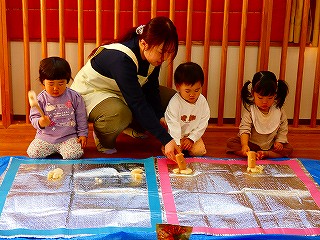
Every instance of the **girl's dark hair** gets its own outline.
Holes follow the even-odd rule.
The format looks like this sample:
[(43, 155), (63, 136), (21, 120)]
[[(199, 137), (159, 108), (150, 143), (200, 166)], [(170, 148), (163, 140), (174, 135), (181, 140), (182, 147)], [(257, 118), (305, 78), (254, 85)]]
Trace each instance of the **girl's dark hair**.
[[(281, 108), (284, 103), (289, 91), (287, 83), (283, 80), (277, 80), (275, 74), (269, 71), (261, 71), (256, 73), (251, 81), (247, 81), (242, 88), (241, 93), (241, 97), (244, 106), (247, 110), (249, 106), (254, 104), (253, 93), (257, 93), (262, 96), (272, 96), (276, 95), (275, 99), (277, 108)], [(249, 86), (251, 83), (251, 90), (249, 90)]]
[[(159, 45), (163, 43), (163, 47), (162, 52), (163, 55), (168, 52), (173, 52), (173, 59), (177, 55), (178, 47), (178, 36), (176, 28), (172, 21), (168, 18), (164, 16), (159, 16), (152, 19), (144, 26), (141, 34), (137, 34), (136, 31), (137, 27), (131, 28), (125, 35), (114, 41), (111, 41), (102, 45), (108, 44), (116, 42), (121, 42), (119, 43), (125, 42), (137, 36), (138, 36), (139, 40), (144, 39), (145, 41), (151, 48), (155, 46)], [(97, 47), (90, 53), (89, 58), (94, 55), (94, 54), (99, 47)]]
[(42, 84), (43, 84), (44, 80), (57, 80), (66, 79), (68, 84), (71, 78), (72, 80), (71, 73), (71, 69), (69, 64), (65, 59), (58, 57), (49, 57), (40, 61), (39, 72), (39, 79)]
[(176, 85), (180, 85), (183, 83), (187, 85), (193, 85), (197, 82), (199, 81), (201, 82), (201, 86), (203, 86), (204, 82), (204, 74), (202, 69), (197, 63), (191, 62), (187, 62), (179, 65), (176, 69), (174, 75), (174, 82)]

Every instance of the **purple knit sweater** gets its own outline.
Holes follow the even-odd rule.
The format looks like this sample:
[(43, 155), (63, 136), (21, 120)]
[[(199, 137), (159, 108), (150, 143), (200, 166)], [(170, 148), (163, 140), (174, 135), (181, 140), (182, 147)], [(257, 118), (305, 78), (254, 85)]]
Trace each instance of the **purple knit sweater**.
[(46, 115), (50, 117), (51, 123), (49, 126), (42, 129), (39, 125), (39, 119), (41, 116), (36, 108), (30, 108), (30, 120), (32, 124), (37, 130), (35, 138), (43, 140), (50, 143), (60, 143), (71, 138), (75, 137), (84, 136), (88, 137), (88, 127), (85, 104), (81, 96), (75, 91), (67, 87), (66, 90), (61, 96), (57, 97), (53, 97), (44, 90), (37, 96), (38, 101), (40, 106)]

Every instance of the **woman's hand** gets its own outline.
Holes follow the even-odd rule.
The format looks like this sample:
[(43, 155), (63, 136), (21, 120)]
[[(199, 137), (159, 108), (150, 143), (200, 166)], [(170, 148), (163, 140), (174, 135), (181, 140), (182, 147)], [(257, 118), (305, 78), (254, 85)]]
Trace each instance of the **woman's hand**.
[(176, 154), (181, 153), (180, 147), (176, 144), (174, 140), (173, 139), (165, 145), (165, 156), (170, 159), (174, 161), (176, 161), (175, 156)]
[(164, 117), (163, 116), (160, 120), (160, 124), (165, 128), (167, 128), (167, 124)]

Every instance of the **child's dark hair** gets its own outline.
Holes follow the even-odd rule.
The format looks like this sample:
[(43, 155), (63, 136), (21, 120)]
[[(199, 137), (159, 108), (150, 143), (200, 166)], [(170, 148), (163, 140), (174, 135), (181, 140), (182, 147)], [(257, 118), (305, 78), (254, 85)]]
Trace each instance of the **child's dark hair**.
[[(144, 26), (142, 26), (141, 33), (137, 34), (137, 27), (132, 28), (123, 36), (117, 40), (108, 42), (103, 44), (103, 45), (116, 42), (120, 42), (120, 43), (128, 41), (133, 38), (137, 36), (139, 37), (139, 40), (144, 39), (151, 48), (155, 46), (159, 45), (163, 43), (162, 55), (168, 52), (173, 52), (173, 59), (177, 55), (178, 49), (178, 36), (176, 28), (173, 22), (168, 18), (164, 16), (159, 16), (152, 19)], [(89, 58), (94, 55), (96, 51), (99, 47), (97, 47), (90, 53)]]
[[(252, 105), (254, 104), (253, 93), (257, 93), (262, 96), (272, 96), (276, 95), (275, 99), (276, 107), (281, 108), (284, 103), (289, 91), (287, 83), (283, 80), (277, 80), (275, 74), (269, 71), (261, 71), (256, 73), (251, 81), (247, 81), (244, 85), (241, 91), (241, 96), (244, 107), (248, 110), (248, 106)], [(248, 88), (251, 83), (251, 90)]]
[(191, 85), (191, 86), (200, 81), (202, 87), (204, 83), (204, 74), (202, 68), (197, 63), (191, 62), (187, 62), (179, 65), (176, 69), (174, 75), (174, 83), (177, 85), (185, 84), (187, 85)]
[(40, 62), (39, 71), (39, 79), (42, 84), (43, 84), (44, 80), (57, 80), (66, 79), (68, 84), (71, 78), (72, 80), (71, 73), (71, 69), (69, 64), (65, 59), (58, 57), (49, 57), (44, 59), (43, 58)]

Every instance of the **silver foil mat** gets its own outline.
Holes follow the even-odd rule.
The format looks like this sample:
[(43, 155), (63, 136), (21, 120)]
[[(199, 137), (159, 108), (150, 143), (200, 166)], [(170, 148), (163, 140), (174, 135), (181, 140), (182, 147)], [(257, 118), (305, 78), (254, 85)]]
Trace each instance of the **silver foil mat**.
[[(21, 164), (18, 170), (6, 199), (0, 219), (0, 230), (7, 230), (20, 228), (42, 230), (46, 230), (62, 228), (73, 229), (115, 227), (151, 227), (150, 210), (148, 199), (148, 191), (145, 176), (138, 182), (132, 180), (130, 172), (135, 168), (143, 169), (144, 165), (136, 163), (104, 164)], [(216, 161), (212, 163), (194, 162), (187, 165), (193, 169), (193, 174), (188, 177), (171, 173), (174, 165), (168, 165), (169, 175), (177, 216), (181, 225), (199, 227), (235, 229), (258, 228), (264, 229), (283, 228), (295, 228), (299, 229), (320, 228), (320, 210), (305, 185), (288, 165), (266, 164), (262, 174), (246, 173), (246, 165), (234, 164), (220, 164)], [(64, 172), (63, 178), (58, 181), (47, 181), (47, 173), (57, 167), (63, 168)], [(167, 223), (163, 199), (160, 184), (158, 180), (159, 197), (161, 206), (163, 223)], [(0, 177), (0, 184), (7, 173), (7, 169)], [(301, 169), (312, 179), (309, 174), (301, 164)]]
[[(288, 165), (266, 164), (261, 174), (246, 173), (246, 165), (193, 162), (188, 165), (193, 170), (193, 174), (189, 176), (171, 173), (175, 165), (168, 165), (169, 175), (179, 223), (186, 226), (201, 227), (235, 229), (258, 228), (266, 229), (279, 228), (294, 228), (299, 229), (320, 228), (320, 210), (303, 182), (296, 175)], [(309, 173), (305, 172), (310, 177)]]
[[(18, 228), (29, 229), (46, 230), (62, 228), (72, 229), (114, 227), (151, 227), (151, 219), (148, 198), (148, 192), (144, 172), (141, 181), (136, 181), (132, 179), (131, 170), (135, 168), (140, 168), (144, 170), (143, 164), (129, 163), (121, 164), (54, 164), (21, 164), (16, 175), (12, 186), (7, 196), (0, 218), (0, 230), (20, 229)], [(54, 181), (47, 181), (48, 172), (58, 167), (63, 169), (64, 173), (62, 179)]]

